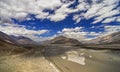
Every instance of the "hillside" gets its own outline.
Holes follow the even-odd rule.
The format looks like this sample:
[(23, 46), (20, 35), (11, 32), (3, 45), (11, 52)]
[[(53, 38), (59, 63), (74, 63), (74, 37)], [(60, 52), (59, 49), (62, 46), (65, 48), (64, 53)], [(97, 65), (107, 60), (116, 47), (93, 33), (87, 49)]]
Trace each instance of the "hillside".
[(81, 44), (78, 40), (70, 38), (68, 38), (63, 36), (59, 36), (49, 41), (51, 44), (70, 44), (68, 45), (77, 44)]
[(6, 34), (2, 32), (0, 32), (0, 55), (2, 55), (9, 54), (7, 55), (19, 53), (26, 51), (28, 49), (23, 48), (22, 46), (18, 46), (17, 43), (13, 38)]
[(85, 42), (87, 43), (94, 44), (120, 44), (120, 32), (116, 32), (105, 36), (99, 37), (95, 39), (93, 39), (89, 41)]
[(35, 44), (36, 42), (29, 38), (22, 36), (16, 36), (10, 35), (11, 38), (17, 42), (15, 43), (22, 45), (31, 44)]

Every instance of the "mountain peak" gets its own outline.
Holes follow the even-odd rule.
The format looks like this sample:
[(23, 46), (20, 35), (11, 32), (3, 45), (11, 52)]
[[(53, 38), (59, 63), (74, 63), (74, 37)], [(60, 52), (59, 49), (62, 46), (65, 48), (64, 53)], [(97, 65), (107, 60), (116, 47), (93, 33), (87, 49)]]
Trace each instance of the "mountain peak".
[(70, 38), (68, 38), (63, 36), (59, 36), (55, 38), (50, 41), (52, 45), (53, 44), (71, 44), (69, 45), (76, 44), (81, 44), (78, 40)]

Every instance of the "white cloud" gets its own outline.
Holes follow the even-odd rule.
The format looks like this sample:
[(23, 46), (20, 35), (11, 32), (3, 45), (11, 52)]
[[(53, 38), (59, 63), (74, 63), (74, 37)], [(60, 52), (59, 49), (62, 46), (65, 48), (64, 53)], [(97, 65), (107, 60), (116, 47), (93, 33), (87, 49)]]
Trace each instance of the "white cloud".
[(72, 38), (76, 39), (80, 41), (91, 40), (91, 39), (103, 36), (116, 32), (120, 31), (120, 26), (118, 25), (110, 26), (112, 25), (106, 25), (108, 26), (104, 26), (104, 31), (94, 32), (96, 31), (84, 31), (84, 28), (82, 27), (69, 28), (65, 28), (61, 31), (58, 31), (58, 34), (61, 35), (66, 36), (64, 37)]
[(101, 22), (104, 23), (108, 23), (112, 22), (116, 20), (116, 17), (110, 17), (112, 18), (108, 18)]
[(95, 32), (91, 32), (87, 35), (96, 36), (97, 36), (101, 34), (101, 32), (97, 33)]
[[(119, 0), (91, 0), (92, 2), (91, 4), (86, 1), (88, 0), (79, 0), (79, 4), (74, 8), (70, 8), (68, 7), (76, 1), (74, 0), (69, 1), (71, 0), (0, 0), (0, 14), (1, 20), (0, 22), (3, 23), (9, 23), (12, 21), (9, 19), (14, 18), (20, 20), (24, 20), (28, 14), (32, 14), (37, 15), (36, 18), (41, 19), (50, 19), (52, 21), (59, 21), (63, 20), (71, 13), (82, 11), (86, 11), (78, 14), (74, 14), (79, 16), (76, 19), (75, 17), (77, 16), (73, 16), (74, 18), (72, 19), (76, 21), (76, 23), (77, 23), (81, 21), (81, 19), (89, 19), (93, 17), (97, 17), (93, 20), (96, 20), (92, 23), (96, 23), (102, 21), (102, 20), (107, 18), (110, 17), (114, 16), (118, 14), (120, 14), (120, 8), (116, 8), (116, 7), (119, 3)], [(42, 11), (46, 9), (50, 10), (54, 10), (55, 11), (54, 14), (50, 14), (47, 12)], [(119, 20), (115, 20), (118, 21), (119, 23)]]
[(77, 22), (75, 24), (79, 23), (80, 22), (82, 18), (81, 19), (81, 15), (74, 15), (73, 17), (73, 21), (74, 20)]
[[(83, 0), (82, 1), (82, 3), (85, 3), (85, 5), (83, 5), (88, 7), (82, 7), (84, 8), (83, 11), (84, 11), (85, 8), (87, 10), (84, 14), (84, 12), (81, 13), (76, 15), (78, 15), (78, 16), (82, 15), (82, 20), (83, 18), (86, 19), (94, 18), (94, 20), (93, 24), (100, 22), (102, 22), (103, 19), (108, 19), (106, 18), (114, 17), (116, 15), (120, 14), (120, 8), (118, 8), (120, 7), (116, 8), (118, 5), (120, 1), (118, 0), (104, 0), (100, 2), (97, 1), (99, 0), (92, 0), (92, 4), (89, 4)], [(76, 23), (77, 23), (81, 21), (81, 17), (80, 17), (76, 19), (73, 18), (74, 21), (75, 19)], [(117, 22), (120, 22), (118, 21), (114, 20)], [(78, 6), (81, 5), (80, 3)], [(80, 8), (82, 9), (81, 6)]]
[(95, 20), (102, 20), (106, 18), (106, 19), (110, 17), (112, 17), (120, 13), (119, 10), (112, 10), (112, 11), (105, 13), (100, 16), (95, 18)]
[(83, 0), (84, 1), (80, 0), (78, 1), (80, 1), (78, 6), (76, 8), (80, 11), (84, 10), (82, 11), (84, 11), (88, 9), (90, 7), (89, 4), (85, 4), (87, 3)]
[(52, 10), (56, 8), (57, 7), (59, 7), (62, 3), (61, 4), (60, 0), (0, 0), (0, 9), (1, 13), (0, 11), (0, 17), (6, 19), (7, 18), (11, 19), (9, 18), (14, 18), (18, 19), (25, 18), (27, 14), (36, 14), (40, 16), (38, 17), (42, 17), (41, 18), (45, 16), (46, 14), (46, 13), (42, 11), (45, 9), (52, 9)]
[(27, 13), (21, 12), (22, 13), (17, 13), (13, 16), (17, 19), (20, 20), (24, 20), (27, 15)]
[(105, 34), (107, 31), (107, 34), (116, 32), (120, 31), (120, 25), (115, 25), (113, 26), (109, 25), (104, 27), (105, 31)]
[[(69, 13), (72, 13), (76, 11), (76, 10), (69, 8), (67, 7), (70, 5), (74, 3), (74, 1), (69, 1), (65, 3), (62, 3), (61, 0), (9, 0), (11, 1), (7, 0), (1, 0), (0, 3), (0, 12), (1, 10), (0, 15), (1, 19), (9, 19), (14, 18), (20, 20), (24, 19), (28, 14), (33, 14), (37, 15), (36, 18), (41, 19), (50, 19), (52, 21), (60, 21), (66, 18), (66, 15), (67, 17)], [(46, 9), (53, 10), (55, 10), (55, 14), (52, 14), (52, 15), (43, 11), (44, 10)]]
[(82, 27), (77, 27), (75, 28), (65, 28), (60, 32), (61, 31), (58, 32), (59, 34), (67, 37), (72, 38), (79, 40), (84, 40), (85, 38), (86, 33), (81, 31), (82, 29)]
[(116, 21), (119, 22), (120, 22), (120, 16), (118, 17), (117, 17)]
[(100, 35), (101, 33), (100, 31), (99, 33), (93, 32), (89, 32), (82, 30), (85, 28), (81, 27), (77, 27), (73, 28), (65, 28), (61, 31), (58, 32), (59, 35), (62, 35), (69, 38), (73, 38), (79, 40), (79, 41), (83, 41), (91, 39), (92, 38), (86, 37), (88, 36), (92, 36), (96, 37)]
[(89, 8), (85, 14), (84, 13), (85, 18), (89, 19), (90, 18), (94, 16), (94, 14), (98, 12), (104, 5), (105, 4), (94, 4), (90, 7), (92, 8)]
[(40, 38), (35, 35), (39, 35), (44, 34), (48, 32), (48, 30), (37, 30), (39, 31), (33, 30), (29, 30), (25, 28), (25, 26), (14, 24), (8, 24), (8, 23), (0, 25), (0, 31), (1, 31), (9, 35), (22, 36), (28, 37), (34, 40), (38, 40)]
[[(99, 34), (95, 37), (94, 38), (102, 37), (116, 32), (120, 31), (120, 25), (106, 25), (108, 26), (104, 26), (104, 31), (97, 33)], [(92, 37), (92, 39), (93, 39), (93, 38)]]
[(57, 14), (49, 16), (48, 18), (52, 21), (56, 21), (54, 22), (60, 21), (66, 18), (67, 14), (57, 13)]
[(103, 0), (103, 2), (108, 4), (109, 5), (114, 4), (119, 2), (119, 0)]
[(56, 10), (55, 9), (55, 14), (51, 15), (48, 16), (48, 18), (52, 21), (60, 21), (65, 19), (68, 15), (68, 14), (78, 11), (77, 9), (68, 8), (68, 6), (74, 3), (74, 1), (70, 2), (66, 4), (62, 4), (60, 8)]

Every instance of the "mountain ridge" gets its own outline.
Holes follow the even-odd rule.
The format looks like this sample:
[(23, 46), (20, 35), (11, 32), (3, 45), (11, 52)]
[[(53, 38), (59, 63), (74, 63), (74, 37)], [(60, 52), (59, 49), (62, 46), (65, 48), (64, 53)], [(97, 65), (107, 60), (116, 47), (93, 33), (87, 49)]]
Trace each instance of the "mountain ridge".
[(26, 44), (35, 44), (35, 40), (34, 42), (32, 39), (22, 36), (20, 36), (8, 35), (3, 32), (0, 31), (0, 41), (7, 42), (8, 43), (21, 45)]
[(99, 44), (120, 44), (120, 31), (112, 33), (111, 34), (100, 37), (90, 40), (87, 42), (86, 43)]
[(45, 43), (52, 44), (63, 44), (68, 45), (77, 44), (81, 44), (81, 42), (79, 42), (79, 41), (75, 39), (69, 38), (62, 36), (57, 36), (59, 37), (55, 37), (55, 38), (48, 41)]

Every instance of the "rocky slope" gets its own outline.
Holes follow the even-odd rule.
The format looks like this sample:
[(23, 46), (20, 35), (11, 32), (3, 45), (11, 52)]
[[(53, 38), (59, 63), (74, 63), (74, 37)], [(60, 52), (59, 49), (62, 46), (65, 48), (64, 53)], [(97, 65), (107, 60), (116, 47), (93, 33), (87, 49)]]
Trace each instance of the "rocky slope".
[(14, 44), (15, 42), (15, 40), (8, 35), (0, 31), (0, 41), (1, 41)]
[(70, 44), (68, 45), (75, 44), (81, 44), (78, 40), (70, 38), (68, 38), (63, 36), (59, 36), (49, 41), (51, 44)]
[(35, 41), (34, 41), (29, 38), (22, 36), (15, 36), (11, 35), (10, 37), (14, 40), (15, 40), (17, 44), (22, 44), (20, 45), (29, 44), (35, 44)]
[(29, 38), (22, 36), (20, 36), (8, 35), (0, 31), (0, 41), (1, 41), (13, 44), (21, 44), (19, 45), (26, 44), (35, 44), (35, 41), (34, 41)]
[(105, 36), (96, 38), (97, 39), (93, 39), (89, 41), (88, 42), (88, 43), (101, 44), (120, 44), (120, 32), (116, 32)]

